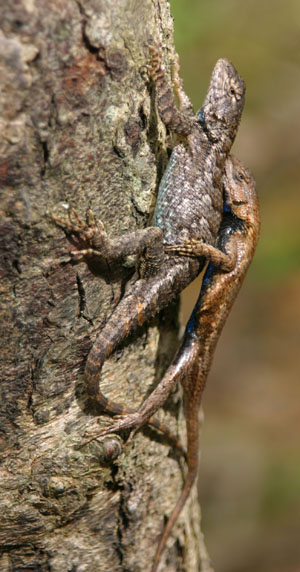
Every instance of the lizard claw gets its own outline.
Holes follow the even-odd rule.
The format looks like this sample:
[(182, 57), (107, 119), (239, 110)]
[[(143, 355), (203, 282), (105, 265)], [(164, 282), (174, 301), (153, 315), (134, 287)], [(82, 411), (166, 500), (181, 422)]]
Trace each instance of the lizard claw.
[(110, 241), (105, 230), (103, 222), (101, 220), (97, 220), (92, 210), (89, 208), (86, 213), (86, 221), (83, 221), (79, 216), (74, 208), (70, 208), (68, 211), (68, 218), (64, 219), (60, 217), (52, 216), (52, 220), (66, 232), (72, 236), (72, 241), (78, 250), (71, 251), (71, 255), (74, 261), (78, 262), (87, 257), (105, 258), (109, 249)]
[(81, 443), (80, 447), (82, 447), (94, 440), (105, 437), (112, 434), (117, 434), (121, 431), (132, 428), (129, 436), (126, 443), (128, 443), (132, 440), (135, 434), (144, 423), (142, 420), (141, 415), (137, 412), (134, 413), (121, 415), (115, 415), (114, 419), (117, 419), (117, 422), (113, 424), (108, 427), (82, 443)]
[(137, 412), (134, 413), (117, 416), (115, 418), (117, 417), (118, 421), (112, 425), (102, 431), (98, 436), (102, 436), (114, 433), (118, 433), (121, 431), (131, 428), (132, 430), (130, 434), (129, 440), (131, 440), (133, 436), (139, 428), (143, 423), (141, 417), (141, 415)]
[(100, 432), (92, 439), (104, 437), (115, 433), (117, 434), (121, 431), (132, 428), (129, 437), (127, 441), (130, 442), (137, 431), (143, 424), (140, 414), (137, 411), (136, 413), (114, 416), (118, 421)]

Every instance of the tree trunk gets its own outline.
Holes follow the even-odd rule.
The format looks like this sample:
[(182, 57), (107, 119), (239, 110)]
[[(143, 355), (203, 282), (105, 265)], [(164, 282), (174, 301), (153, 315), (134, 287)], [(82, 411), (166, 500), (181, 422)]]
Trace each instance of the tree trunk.
[[(1, 571), (149, 571), (165, 516), (170, 514), (181, 489), (183, 478), (182, 464), (162, 437), (146, 429), (120, 451), (121, 438), (93, 442), (83, 447), (77, 447), (111, 421), (107, 416), (97, 416), (87, 409), (82, 385), (85, 360), (94, 339), (120, 297), (131, 271), (129, 261), (113, 273), (86, 265), (71, 263), (69, 253), (73, 248), (63, 232), (53, 224), (51, 215), (63, 216), (68, 206), (74, 207), (83, 219), (88, 205), (103, 222), (108, 233), (117, 236), (149, 224), (159, 181), (167, 160), (166, 133), (155, 111), (151, 87), (145, 66), (149, 61), (148, 43), (156, 42), (165, 44), (165, 61), (168, 66), (174, 51), (172, 21), (167, 0), (39, 0), (20, 3), (2, 0), (0, 19), (1, 128), (1, 242), (3, 249), (1, 268), (1, 346), (2, 362), (0, 440), (2, 455), (0, 513)], [(116, 401), (137, 407), (158, 380), (172, 356), (177, 335), (174, 314), (169, 311), (134, 336), (105, 364), (101, 381), (102, 392)], [(164, 570), (208, 570), (209, 566), (199, 527), (199, 509), (195, 501), (188, 504), (169, 542)], [(174, 393), (160, 417), (176, 432), (182, 433), (183, 421), (178, 393)]]

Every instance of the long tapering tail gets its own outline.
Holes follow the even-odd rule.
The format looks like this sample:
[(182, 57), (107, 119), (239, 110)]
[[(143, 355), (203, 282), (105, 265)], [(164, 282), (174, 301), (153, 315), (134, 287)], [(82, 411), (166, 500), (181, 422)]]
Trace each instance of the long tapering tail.
[(171, 531), (181, 512), (189, 496), (197, 475), (198, 469), (198, 417), (198, 408), (191, 408), (191, 405), (188, 401), (185, 405), (185, 410), (188, 440), (187, 457), (188, 470), (184, 486), (177, 502), (168, 520), (158, 544), (151, 572), (156, 572), (159, 564), (160, 559)]
[(151, 572), (156, 572), (157, 570), (160, 559), (165, 547), (167, 540), (174, 525), (188, 498), (196, 478), (197, 474), (197, 467), (189, 469), (188, 471), (184, 487), (178, 500), (168, 520), (161, 537), (157, 548)]

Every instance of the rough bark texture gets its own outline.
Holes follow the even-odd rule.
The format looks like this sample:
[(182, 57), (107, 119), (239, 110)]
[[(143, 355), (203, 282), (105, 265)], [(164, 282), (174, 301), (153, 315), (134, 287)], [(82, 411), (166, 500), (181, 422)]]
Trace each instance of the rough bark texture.
[[(78, 450), (77, 445), (109, 422), (108, 417), (92, 415), (86, 408), (82, 386), (84, 363), (93, 340), (120, 296), (129, 273), (129, 263), (113, 272), (99, 271), (83, 263), (75, 265), (70, 263), (68, 253), (72, 246), (64, 234), (51, 221), (51, 213), (63, 216), (67, 205), (74, 206), (83, 218), (89, 205), (112, 236), (148, 225), (161, 175), (167, 160), (165, 130), (158, 119), (145, 66), (149, 59), (147, 44), (154, 40), (166, 44), (166, 63), (172, 54), (172, 22), (167, 1), (135, 0), (24, 0), (20, 2), (2, 0), (0, 18), (0, 71), (2, 88), (0, 106), (1, 156), (0, 169), (1, 191), (1, 351), (2, 359), (0, 441), (2, 464), (0, 476), (0, 569), (4, 571), (146, 571), (150, 568), (164, 516), (170, 513), (181, 488), (183, 475), (180, 462), (163, 439), (149, 431), (140, 432), (112, 463), (107, 463), (106, 448), (96, 441)], [(173, 353), (176, 321), (170, 312), (163, 318), (154, 322), (131, 339), (105, 365), (101, 381), (103, 390), (114, 400), (136, 406), (156, 382)], [(187, 507), (170, 541), (163, 570), (208, 570), (209, 566), (199, 527), (199, 510), (195, 498)], [(175, 394), (161, 416), (177, 432), (183, 425), (179, 396)]]

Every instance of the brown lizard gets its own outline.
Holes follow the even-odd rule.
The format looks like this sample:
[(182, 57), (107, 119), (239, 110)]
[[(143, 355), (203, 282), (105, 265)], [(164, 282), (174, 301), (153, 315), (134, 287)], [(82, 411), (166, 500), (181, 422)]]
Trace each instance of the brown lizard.
[(228, 315), (239, 291), (253, 257), (258, 240), (260, 224), (259, 209), (254, 180), (249, 171), (242, 167), (236, 158), (228, 158), (223, 179), (224, 187), (224, 213), (217, 246), (221, 250), (216, 250), (208, 245), (194, 241), (172, 247), (172, 251), (187, 256), (205, 256), (210, 262), (205, 273), (199, 298), (196, 306), (186, 328), (184, 339), (175, 359), (164, 377), (172, 384), (180, 379), (184, 392), (184, 407), (187, 431), (187, 458), (188, 470), (184, 487), (161, 536), (151, 571), (156, 572), (160, 558), (171, 530), (189, 495), (197, 475), (198, 465), (198, 415), (202, 397), (216, 345)]

